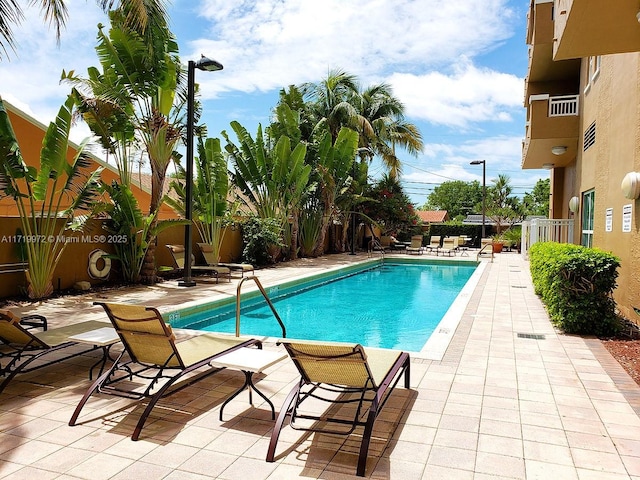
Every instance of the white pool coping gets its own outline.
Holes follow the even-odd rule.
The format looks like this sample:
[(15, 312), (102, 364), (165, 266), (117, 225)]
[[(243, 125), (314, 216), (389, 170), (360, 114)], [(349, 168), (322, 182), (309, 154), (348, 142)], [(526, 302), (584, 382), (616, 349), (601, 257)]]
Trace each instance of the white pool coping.
[(415, 358), (419, 358), (438, 361), (442, 359), (454, 335), (474, 291), (477, 286), (486, 266), (486, 262), (480, 262), (478, 266), (458, 295), (430, 336), (420, 352), (411, 352), (410, 354)]

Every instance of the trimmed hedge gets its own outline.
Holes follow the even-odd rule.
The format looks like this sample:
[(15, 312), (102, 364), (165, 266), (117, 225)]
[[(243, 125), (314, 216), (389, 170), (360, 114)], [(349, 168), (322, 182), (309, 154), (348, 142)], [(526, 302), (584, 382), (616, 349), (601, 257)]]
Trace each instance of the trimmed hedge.
[[(453, 236), (464, 236), (472, 238), (472, 240), (475, 246), (479, 246), (481, 237), (482, 227), (477, 225), (449, 224), (446, 223), (442, 224), (432, 224), (428, 233), (428, 236), (425, 238), (427, 245), (431, 236), (436, 235), (442, 238)], [(487, 232), (490, 232), (490, 227), (487, 227)]]
[(553, 323), (567, 333), (586, 334), (601, 336), (613, 335), (618, 331), (620, 323), (615, 311), (615, 303), (612, 296), (618, 274), (617, 269), (620, 265), (620, 260), (613, 254), (577, 245), (551, 242), (535, 243), (529, 251), (531, 273), (535, 291), (545, 304)]

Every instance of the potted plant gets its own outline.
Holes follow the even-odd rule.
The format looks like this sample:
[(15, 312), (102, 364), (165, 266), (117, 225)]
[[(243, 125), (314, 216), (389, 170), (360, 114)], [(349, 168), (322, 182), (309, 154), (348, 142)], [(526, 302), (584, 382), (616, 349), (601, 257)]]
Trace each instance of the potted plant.
[(503, 249), (505, 242), (504, 238), (501, 234), (497, 234), (492, 237), (493, 242), (492, 243), (493, 254), (494, 253), (501, 253)]
[(509, 249), (516, 248), (519, 252), (521, 241), (521, 227), (517, 226), (513, 226), (504, 232), (502, 234), (505, 244)]

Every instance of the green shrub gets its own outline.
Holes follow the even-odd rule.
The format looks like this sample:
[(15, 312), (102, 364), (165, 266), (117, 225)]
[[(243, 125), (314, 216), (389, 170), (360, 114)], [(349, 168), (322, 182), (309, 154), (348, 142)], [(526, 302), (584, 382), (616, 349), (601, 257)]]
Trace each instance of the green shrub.
[(274, 263), (273, 252), (278, 251), (284, 246), (281, 239), (282, 235), (281, 223), (277, 219), (253, 217), (244, 222), (242, 226), (243, 241), (244, 245), (243, 254), (243, 260), (258, 266), (262, 266)]
[(588, 334), (603, 336), (615, 334), (619, 327), (619, 320), (615, 312), (615, 303), (612, 296), (618, 274), (617, 269), (620, 265), (619, 259), (612, 254), (595, 249), (577, 245), (547, 242), (534, 244), (529, 251), (531, 273), (535, 291), (545, 304), (553, 323), (567, 333)]

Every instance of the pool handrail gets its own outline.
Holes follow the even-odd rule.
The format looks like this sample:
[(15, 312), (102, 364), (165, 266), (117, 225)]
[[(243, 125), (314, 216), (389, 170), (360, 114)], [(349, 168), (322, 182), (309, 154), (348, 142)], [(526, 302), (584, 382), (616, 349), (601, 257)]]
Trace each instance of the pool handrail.
[(482, 245), (480, 249), (477, 253), (476, 259), (478, 262), (482, 254), (486, 254), (485, 249), (486, 249), (490, 250), (491, 260), (491, 262), (493, 262), (494, 256), (492, 243), (489, 243)]
[(286, 338), (286, 328), (278, 314), (266, 291), (257, 277), (253, 275), (251, 276), (243, 277), (238, 284), (236, 296), (236, 323), (235, 336), (240, 337), (240, 313), (241, 291), (241, 287), (246, 280), (253, 280), (267, 303), (279, 324), (282, 330), (282, 338)]

